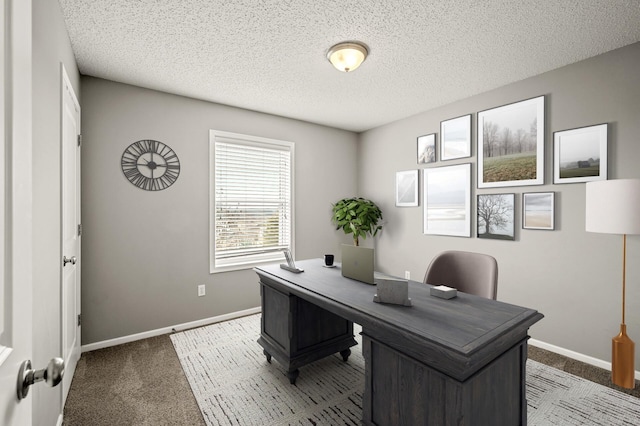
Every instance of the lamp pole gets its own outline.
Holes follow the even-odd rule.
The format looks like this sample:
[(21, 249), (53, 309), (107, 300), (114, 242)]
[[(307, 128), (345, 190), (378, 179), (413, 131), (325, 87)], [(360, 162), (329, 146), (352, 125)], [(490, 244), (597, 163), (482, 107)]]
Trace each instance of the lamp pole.
[(612, 382), (617, 385), (629, 389), (634, 389), (635, 385), (635, 373), (634, 362), (635, 344), (628, 336), (626, 332), (625, 313), (626, 287), (626, 234), (623, 234), (623, 260), (622, 283), (622, 322), (620, 326), (620, 333), (612, 339)]

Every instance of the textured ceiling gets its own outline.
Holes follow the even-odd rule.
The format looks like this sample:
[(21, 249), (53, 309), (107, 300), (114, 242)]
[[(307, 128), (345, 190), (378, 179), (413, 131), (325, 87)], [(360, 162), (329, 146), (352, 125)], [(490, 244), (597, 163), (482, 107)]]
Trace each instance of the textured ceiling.
[[(289, 117), (358, 132), (372, 128), (636, 42), (640, 40), (640, 0), (279, 0), (60, 0), (73, 50), (82, 74), (238, 107)], [(347, 74), (334, 70), (324, 55), (333, 44), (346, 40), (360, 40), (370, 47), (370, 56), (358, 70)]]

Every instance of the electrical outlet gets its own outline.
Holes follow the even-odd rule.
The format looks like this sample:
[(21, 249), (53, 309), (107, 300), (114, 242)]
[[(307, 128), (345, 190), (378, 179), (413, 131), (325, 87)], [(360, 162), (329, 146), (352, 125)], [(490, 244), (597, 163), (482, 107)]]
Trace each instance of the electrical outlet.
[(200, 297), (205, 296), (206, 292), (205, 285), (198, 285), (198, 296)]
[(410, 280), (410, 271), (405, 271), (405, 279)]

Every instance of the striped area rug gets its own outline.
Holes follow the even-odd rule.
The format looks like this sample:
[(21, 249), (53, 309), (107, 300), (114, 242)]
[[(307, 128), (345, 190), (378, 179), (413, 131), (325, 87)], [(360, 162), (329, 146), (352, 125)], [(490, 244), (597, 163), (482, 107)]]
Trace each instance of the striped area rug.
[[(344, 363), (339, 355), (331, 356), (302, 368), (295, 386), (290, 385), (285, 371), (275, 360), (269, 365), (256, 341), (260, 331), (260, 315), (258, 314), (171, 335), (171, 339), (206, 423), (210, 425), (360, 425), (362, 413), (362, 394), (364, 387), (364, 361), (359, 345), (354, 347), (348, 362)], [(640, 425), (640, 400), (628, 395), (528, 359), (527, 375), (528, 425)], [(360, 337), (356, 332), (356, 339), (360, 344)]]

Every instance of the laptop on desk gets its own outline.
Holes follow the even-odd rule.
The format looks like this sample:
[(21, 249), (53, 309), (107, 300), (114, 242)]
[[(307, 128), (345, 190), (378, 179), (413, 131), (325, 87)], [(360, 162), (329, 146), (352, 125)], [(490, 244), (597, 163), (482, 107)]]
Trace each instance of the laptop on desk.
[(342, 263), (341, 272), (344, 277), (349, 278), (370, 284), (375, 286), (374, 273), (374, 249), (344, 244), (342, 247)]

